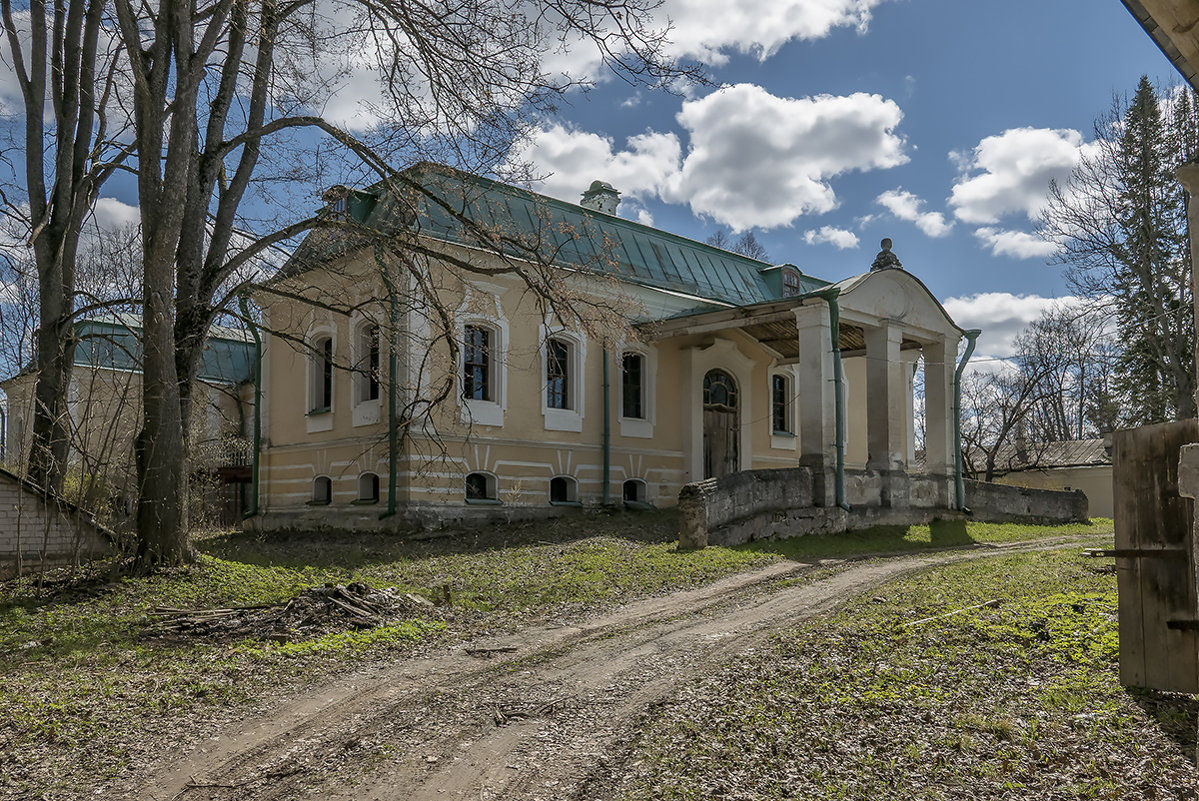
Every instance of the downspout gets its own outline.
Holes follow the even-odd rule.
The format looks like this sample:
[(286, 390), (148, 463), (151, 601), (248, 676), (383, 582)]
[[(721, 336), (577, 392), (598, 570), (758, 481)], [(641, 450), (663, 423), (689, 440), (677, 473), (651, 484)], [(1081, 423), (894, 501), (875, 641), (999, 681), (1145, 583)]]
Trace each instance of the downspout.
[(388, 482), (388, 499), (386, 511), (378, 515), (381, 520), (394, 516), (396, 512), (398, 436), (397, 388), (398, 359), (397, 354), (397, 332), (399, 317), (397, 293), (385, 266), (381, 247), (376, 243), (375, 256), (389, 299), (388, 356), (388, 459), (389, 463)]
[(603, 487), (602, 500), (603, 506), (607, 507), (610, 503), (611, 444), (610, 415), (609, 353), (606, 344), (603, 349), (603, 469)]
[(835, 286), (813, 294), (827, 301), (829, 307), (830, 333), (834, 371), (835, 439), (836, 465), (835, 474), (835, 493), (836, 505), (849, 512), (850, 507), (846, 500), (845, 483), (845, 425), (843, 405), (843, 372), (839, 338), (839, 305), (838, 298), (841, 290)]
[(964, 332), (967, 341), (967, 345), (964, 353), (956, 368), (954, 378), (954, 429), (956, 505), (959, 511), (970, 512), (965, 503), (965, 494), (963, 474), (963, 464), (961, 444), (961, 378), (968, 361), (975, 350), (976, 341), (982, 330), (974, 329)]
[(253, 380), (254, 394), (250, 507), (243, 515), (243, 519), (248, 519), (257, 515), (259, 510), (259, 481), (261, 438), (261, 367), (262, 349), (260, 333), (250, 314), (247, 295), (243, 292), (239, 296), (239, 307), (243, 317), (247, 324), (254, 342)]

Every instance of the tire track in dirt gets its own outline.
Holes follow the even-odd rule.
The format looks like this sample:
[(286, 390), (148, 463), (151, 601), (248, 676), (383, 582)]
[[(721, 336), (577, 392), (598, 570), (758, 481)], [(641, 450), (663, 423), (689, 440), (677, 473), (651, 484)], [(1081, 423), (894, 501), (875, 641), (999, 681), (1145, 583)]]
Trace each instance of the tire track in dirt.
[(181, 801), (314, 798), (371, 801), (390, 799), (595, 799), (605, 797), (617, 782), (642, 725), (676, 688), (763, 642), (771, 633), (827, 612), (852, 597), (882, 583), (937, 564), (1069, 545), (1061, 540), (985, 547), (949, 554), (902, 556), (867, 562), (825, 561), (840, 570), (827, 578), (811, 576), (813, 564), (777, 563), (699, 588), (634, 603), (580, 626), (531, 630), (474, 644), (469, 647), (517, 647), (515, 654), (481, 663), (461, 650), (440, 658), (403, 660), (305, 694), (266, 717), (221, 739), (215, 748), (187, 758), (126, 797)]

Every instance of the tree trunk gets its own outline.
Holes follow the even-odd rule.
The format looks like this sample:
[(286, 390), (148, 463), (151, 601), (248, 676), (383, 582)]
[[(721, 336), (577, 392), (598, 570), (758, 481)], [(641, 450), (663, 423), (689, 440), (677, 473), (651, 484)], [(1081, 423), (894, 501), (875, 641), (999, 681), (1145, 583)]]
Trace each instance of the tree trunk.
[(40, 314), (35, 365), (37, 372), (32, 420), (32, 442), (29, 465), (29, 478), (39, 488), (57, 494), (62, 492), (71, 438), (71, 426), (67, 398), (72, 372), (75, 345), (71, 317), (71, 304), (62, 277), (62, 271), (60, 263), (49, 270), (39, 270)]
[(167, 272), (166, 285), (170, 286), (172, 251), (150, 258), (151, 247), (147, 249), (143, 323), (143, 426), (137, 441), (139, 483), (140, 489), (137, 516), (140, 561), (144, 564), (180, 564), (190, 559), (186, 523), (186, 463), (178, 379), (175, 363), (174, 331), (171, 312), (171, 299), (151, 288), (163, 286), (163, 270)]

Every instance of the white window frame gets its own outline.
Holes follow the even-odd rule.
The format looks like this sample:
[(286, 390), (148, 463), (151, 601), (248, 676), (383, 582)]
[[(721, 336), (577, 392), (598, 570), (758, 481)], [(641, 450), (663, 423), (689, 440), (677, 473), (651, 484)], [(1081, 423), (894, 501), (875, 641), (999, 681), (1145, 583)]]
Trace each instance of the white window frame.
[[(336, 408), (337, 382), (336, 356), (338, 344), (335, 328), (322, 326), (311, 330), (305, 339), (306, 377), (305, 414), (307, 433), (313, 433), (332, 430)], [(323, 379), (323, 370), (321, 365), (324, 360), (323, 354), (318, 354), (317, 344), (327, 338), (330, 342), (330, 350), (333, 367), (332, 372), (330, 397), (327, 412), (322, 406), (320, 412), (314, 407), (318, 381)], [(318, 378), (317, 371), (321, 371), (322, 375)]]
[[(617, 383), (618, 423), (621, 437), (649, 439), (653, 437), (656, 418), (656, 390), (657, 352), (655, 347), (629, 344), (619, 348), (618, 379)], [(636, 354), (641, 356), (643, 360), (642, 389), (642, 418), (628, 418), (623, 415), (623, 358), (625, 354)]]
[[(622, 503), (638, 506), (642, 505), (646, 506), (650, 506), (649, 493), (649, 484), (645, 479), (638, 477), (631, 477), (624, 480), (621, 485), (621, 493)], [(625, 486), (633, 482), (639, 488), (638, 497), (631, 500), (624, 498), (624, 492)]]
[[(351, 376), (352, 426), (361, 426), (377, 424), (381, 418), (384, 368), (383, 361), (384, 352), (382, 326), (372, 318), (360, 317), (352, 321), (351, 330), (351, 361), (355, 369)], [(376, 330), (379, 341), (379, 386), (378, 397), (371, 399), (365, 398), (368, 377), (365, 373), (369, 356), (369, 344), (366, 338), (371, 327)]]
[[(552, 477), (547, 488), (547, 497), (551, 505), (560, 506), (580, 506), (578, 481), (573, 475), (561, 474)], [(554, 481), (560, 479), (566, 481), (567, 491), (565, 500), (558, 501), (552, 500), (552, 485)]]
[[(463, 482), (462, 486), (464, 494), (464, 499), (465, 503), (475, 505), (498, 505), (503, 502), (499, 500), (498, 485), (498, 479), (496, 475), (488, 471), (480, 470), (473, 470), (463, 475)], [(466, 497), (466, 482), (470, 475), (474, 474), (483, 475), (486, 480), (486, 484), (487, 498), (472, 498)]]
[[(767, 417), (770, 428), (771, 448), (779, 450), (796, 451), (798, 444), (798, 416), (799, 402), (797, 390), (798, 384), (798, 377), (795, 367), (773, 368), (768, 371), (768, 385), (766, 394), (768, 406), (768, 412)], [(774, 427), (774, 380), (776, 376), (780, 376), (787, 380), (789, 399), (787, 410), (788, 425), (789, 429), (784, 432), (776, 431)]]
[[(474, 317), (464, 317), (458, 321), (457, 333), (459, 345), (456, 363), (456, 377), (455, 382), (461, 421), (469, 425), (503, 426), (507, 402), (507, 388), (506, 375), (508, 332), (506, 321)], [(465, 361), (466, 326), (473, 326), (487, 329), (490, 335), (489, 350), (488, 379), (491, 399), (483, 400), (463, 397)]]
[[(381, 498), (381, 483), (380, 476), (376, 473), (372, 471), (366, 471), (359, 475), (356, 483), (357, 493), (355, 503), (359, 505), (370, 505), (379, 503)], [(363, 492), (363, 481), (374, 477), (375, 496), (372, 498), (364, 497)]]
[[(308, 505), (315, 506), (327, 506), (332, 505), (334, 492), (333, 488), (332, 477), (323, 474), (319, 474), (313, 478), (311, 486), (311, 496)], [(318, 499), (316, 492), (318, 482), (323, 481), (327, 482), (328, 490), (328, 500)]]
[[(586, 340), (577, 334), (563, 329), (552, 329), (543, 325), (540, 331), (539, 343), (540, 357), (540, 404), (546, 430), (581, 432), (585, 408), (585, 392), (584, 369), (586, 362)], [(567, 398), (572, 407), (566, 409), (550, 408), (547, 401), (548, 344), (551, 339), (563, 341), (568, 345), (567, 384)]]

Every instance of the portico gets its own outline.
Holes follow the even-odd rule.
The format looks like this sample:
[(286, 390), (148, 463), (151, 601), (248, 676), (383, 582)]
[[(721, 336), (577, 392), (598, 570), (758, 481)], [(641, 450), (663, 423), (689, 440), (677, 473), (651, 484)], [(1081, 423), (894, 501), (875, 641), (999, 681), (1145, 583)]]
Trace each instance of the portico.
[(811, 470), (815, 504), (827, 507), (857, 505), (904, 508), (912, 504), (909, 474), (915, 468), (913, 378), (919, 365), (924, 369), (924, 464), (918, 506), (950, 509), (955, 504), (954, 420), (955, 414), (954, 376), (959, 343), (964, 333), (952, 320), (921, 281), (899, 267), (887, 267), (859, 275), (808, 294), (741, 307), (697, 313), (656, 322), (645, 331), (655, 341), (689, 337), (690, 368), (683, 373), (684, 430), (691, 432), (685, 457), (693, 481), (711, 477), (704, 444), (712, 436), (706, 425), (703, 380), (715, 370), (728, 374), (743, 387), (736, 407), (737, 437), (742, 441), (738, 471), (770, 466), (752, 462), (748, 426), (755, 424), (748, 411), (753, 387), (748, 381), (752, 351), (764, 349), (771, 358), (770, 371), (786, 371), (795, 377), (794, 394), (798, 409), (791, 464)]

